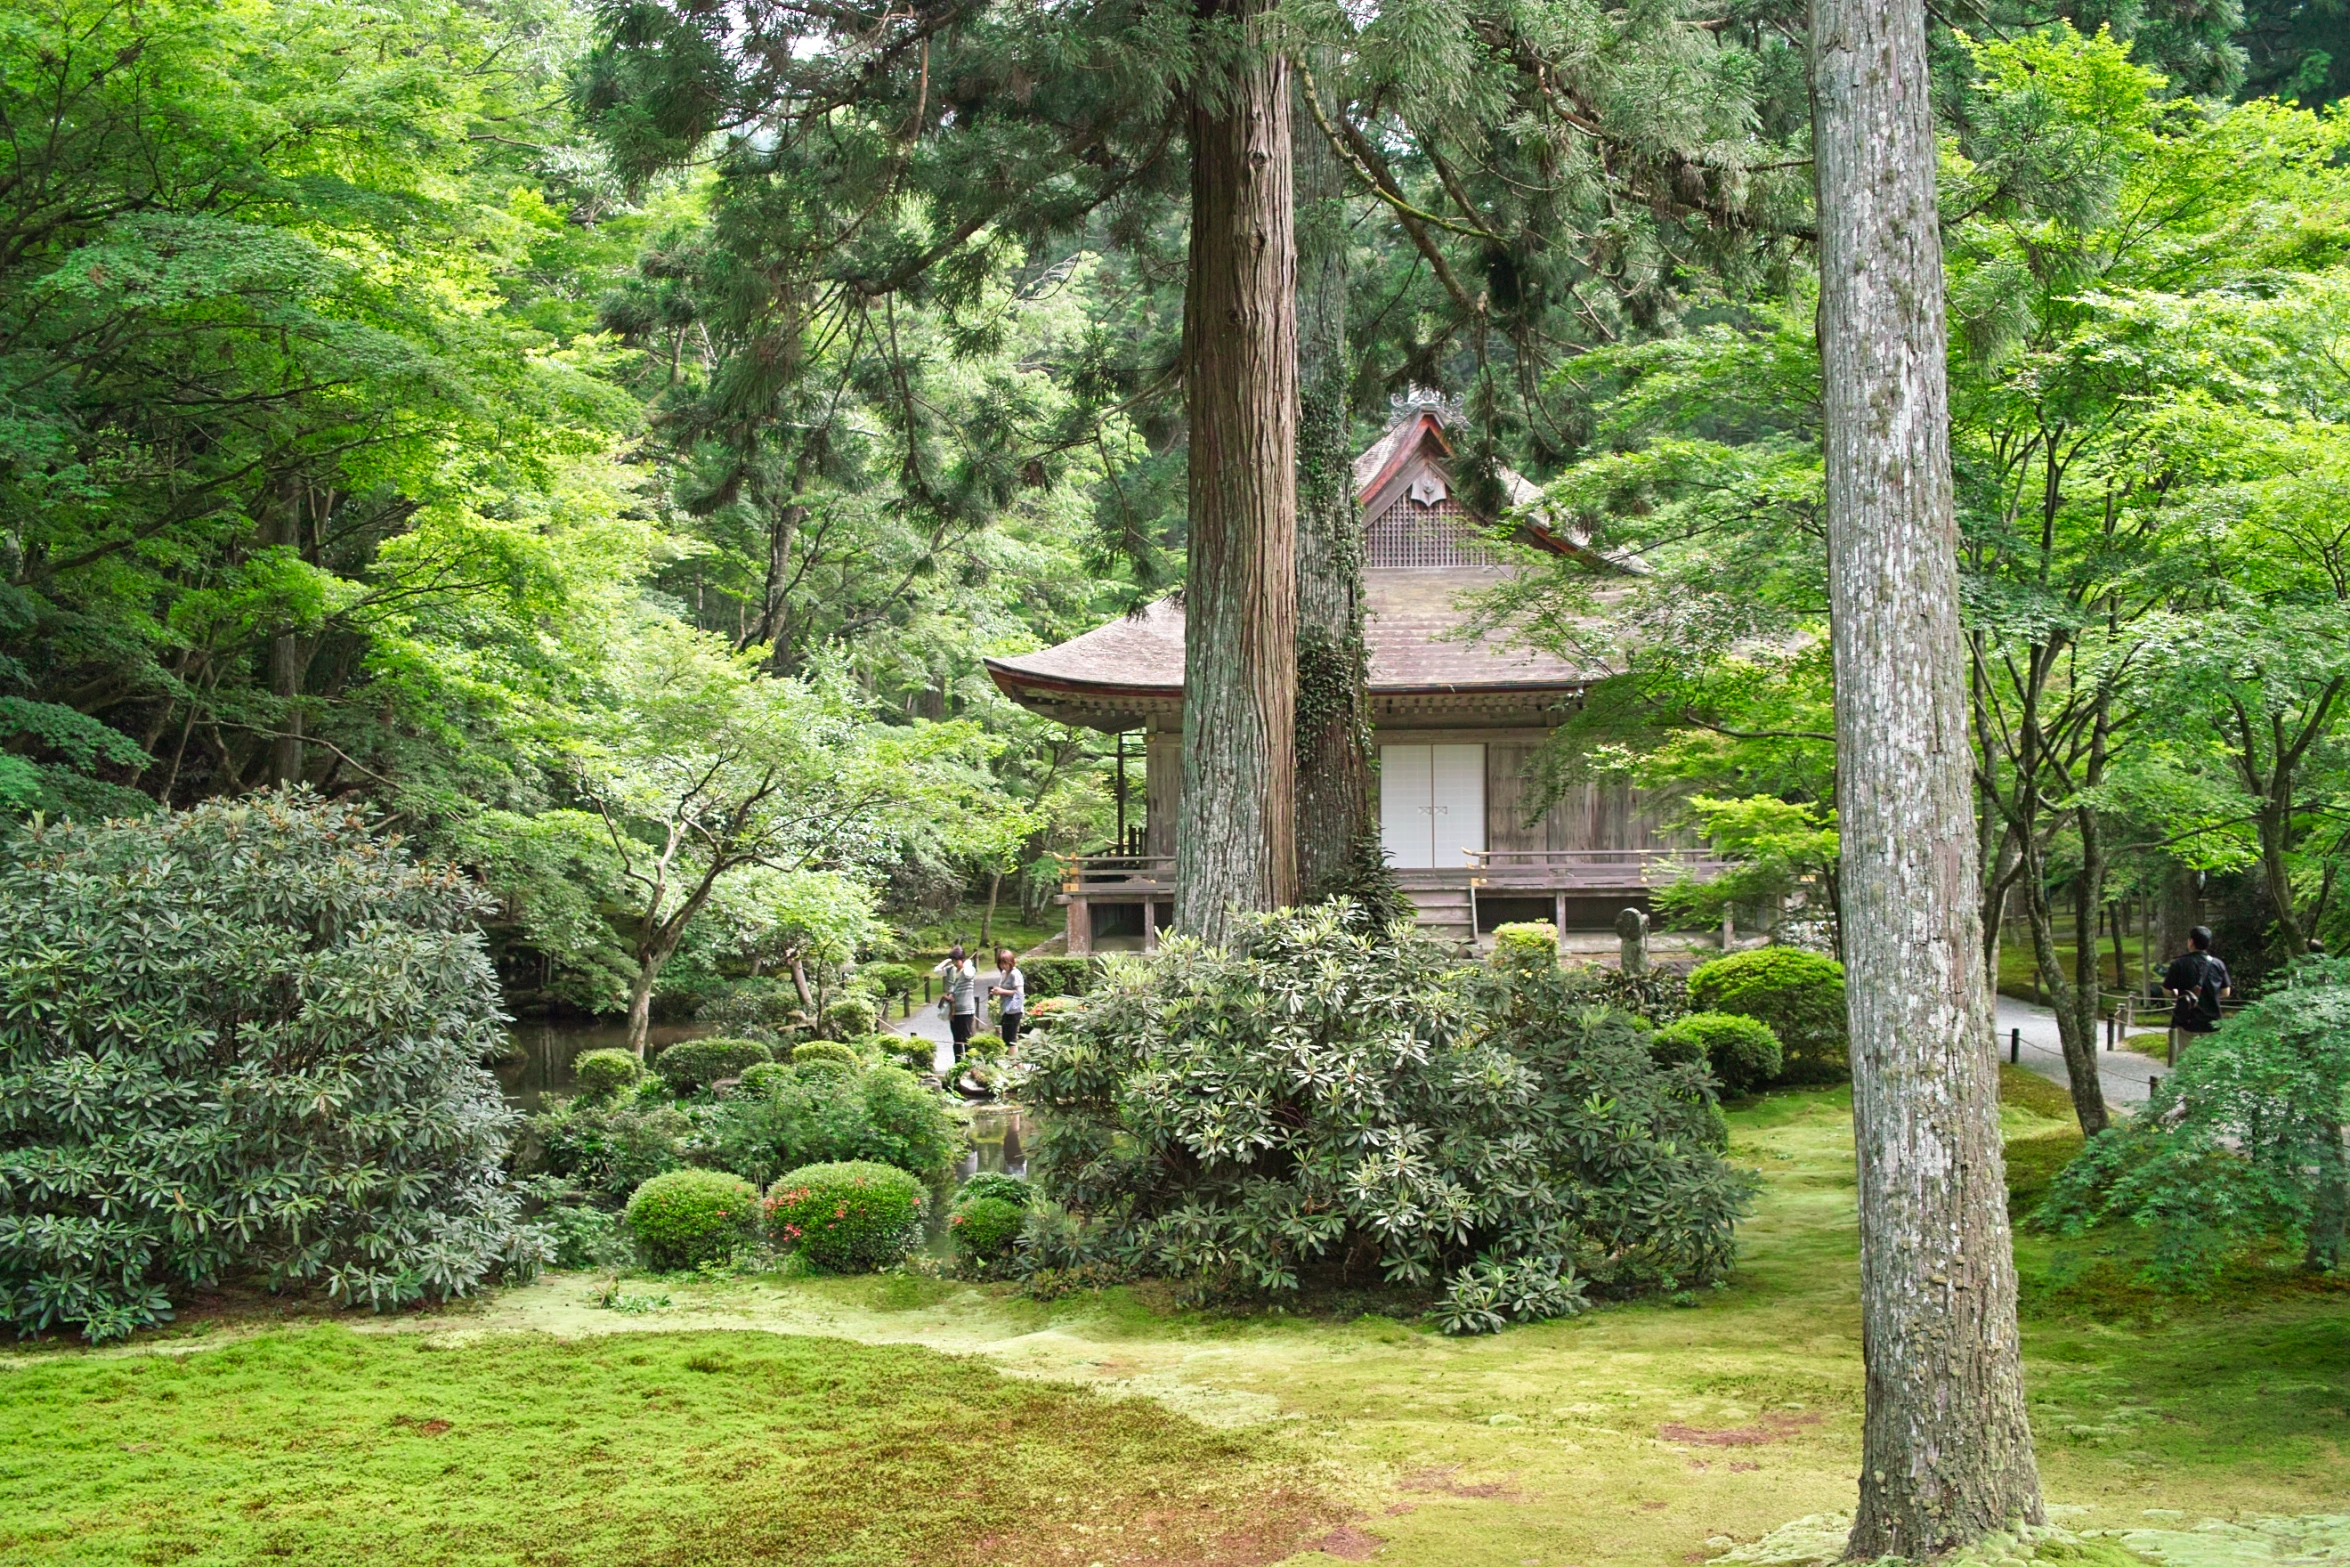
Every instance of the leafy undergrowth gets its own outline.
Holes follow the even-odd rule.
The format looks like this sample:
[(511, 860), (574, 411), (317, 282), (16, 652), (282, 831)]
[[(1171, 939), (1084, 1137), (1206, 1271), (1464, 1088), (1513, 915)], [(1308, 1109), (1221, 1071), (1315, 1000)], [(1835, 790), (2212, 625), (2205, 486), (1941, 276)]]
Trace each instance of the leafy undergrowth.
[(1083, 1562), (1245, 1564), (1278, 1559), (1331, 1520), (1329, 1505), (1246, 1434), (1213, 1431), (1154, 1405), (1006, 1378), (987, 1365), (910, 1347), (883, 1349), (766, 1333), (640, 1333), (576, 1342), (523, 1334), (452, 1345), (430, 1337), (309, 1328), (273, 1333), (200, 1354), (37, 1358), (0, 1374), (0, 1557), (10, 1563), (384, 1562), (590, 1564), (1007, 1563)]

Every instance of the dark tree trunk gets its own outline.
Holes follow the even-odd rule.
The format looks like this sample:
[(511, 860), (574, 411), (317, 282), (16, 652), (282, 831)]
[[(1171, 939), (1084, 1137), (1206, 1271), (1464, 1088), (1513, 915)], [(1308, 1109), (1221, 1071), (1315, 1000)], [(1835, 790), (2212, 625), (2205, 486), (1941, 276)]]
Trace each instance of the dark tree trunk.
[(1866, 1409), (1859, 1507), (1847, 1555), (1926, 1557), (2043, 1513), (2022, 1387), (1991, 1024), (1984, 978), (1948, 440), (1944, 308), (1922, 0), (1813, 0), (1811, 20), (1827, 498), (1842, 840), (1841, 928), (1848, 981), (1860, 1204)]
[(302, 653), (300, 636), (291, 631), (282, 631), (272, 639), (270, 661), (272, 693), (280, 702), (278, 730), (272, 741), (271, 775), (278, 784), (289, 786), (301, 782), (305, 771), (304, 719), (300, 703), (307, 660)]
[(1188, 930), (1221, 940), (1231, 911), (1264, 910), (1296, 902), (1294, 789), (1296, 660), (1295, 539), (1296, 332), (1287, 62), (1261, 47), (1266, 0), (1210, 0), (1202, 14), (1236, 21), (1246, 41), (1224, 71), (1199, 85), (1190, 110), (1192, 217), (1183, 345), (1190, 447), (1183, 787), (1177, 838), (1178, 921)]
[[(1349, 235), (1345, 220), (1345, 172), (1325, 138), (1305, 134), (1295, 146), (1298, 378), (1296, 571), (1298, 612), (1297, 827), (1298, 884), (1308, 898), (1319, 898), (1356, 883), (1366, 857), (1377, 864), (1378, 845), (1370, 830), (1370, 723), (1363, 621), (1363, 542), (1352, 478), (1346, 309)], [(1341, 106), (1324, 103), (1324, 117), (1335, 117)], [(1302, 76), (1293, 85), (1300, 95), (1308, 90)]]
[(793, 667), (788, 589), (791, 578), (792, 549), (800, 523), (804, 520), (807, 508), (797, 503), (775, 508), (770, 521), (768, 562), (760, 617), (746, 639), (746, 647), (767, 644), (770, 648), (766, 666), (779, 678), (790, 675)]

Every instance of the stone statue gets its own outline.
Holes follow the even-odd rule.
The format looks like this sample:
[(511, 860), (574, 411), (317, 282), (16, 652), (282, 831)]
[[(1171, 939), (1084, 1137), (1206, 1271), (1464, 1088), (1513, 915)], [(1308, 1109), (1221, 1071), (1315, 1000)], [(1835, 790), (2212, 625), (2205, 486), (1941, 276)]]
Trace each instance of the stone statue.
[(1626, 908), (1617, 915), (1615, 926), (1621, 945), (1621, 970), (1627, 974), (1645, 973), (1648, 967), (1647, 941), (1649, 921), (1645, 912), (1636, 908)]

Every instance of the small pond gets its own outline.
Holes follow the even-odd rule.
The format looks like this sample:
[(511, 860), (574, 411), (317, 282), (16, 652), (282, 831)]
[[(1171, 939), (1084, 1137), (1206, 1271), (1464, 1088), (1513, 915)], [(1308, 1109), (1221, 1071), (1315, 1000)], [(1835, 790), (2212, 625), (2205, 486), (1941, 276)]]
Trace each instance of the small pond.
[[(521, 1109), (536, 1110), (547, 1094), (568, 1092), (573, 1082), (572, 1062), (580, 1053), (597, 1048), (627, 1048), (626, 1023), (593, 1018), (589, 1020), (519, 1022), (507, 1030), (511, 1048), (505, 1061), (494, 1068), (506, 1098)], [(710, 1024), (653, 1024), (648, 1035), (652, 1052), (672, 1042), (711, 1033)]]

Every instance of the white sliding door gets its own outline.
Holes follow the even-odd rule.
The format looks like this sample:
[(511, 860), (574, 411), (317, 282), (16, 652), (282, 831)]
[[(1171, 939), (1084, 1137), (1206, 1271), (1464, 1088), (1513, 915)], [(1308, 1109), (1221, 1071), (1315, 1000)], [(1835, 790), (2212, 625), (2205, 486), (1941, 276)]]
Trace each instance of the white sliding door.
[(1456, 867), (1467, 864), (1462, 850), (1485, 848), (1484, 784), (1485, 750), (1482, 744), (1460, 745), (1389, 744), (1381, 747), (1380, 806), (1382, 844), (1392, 864), (1400, 868)]

